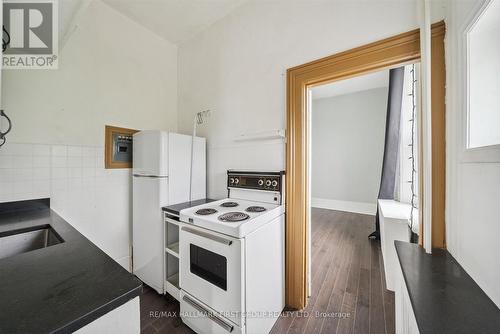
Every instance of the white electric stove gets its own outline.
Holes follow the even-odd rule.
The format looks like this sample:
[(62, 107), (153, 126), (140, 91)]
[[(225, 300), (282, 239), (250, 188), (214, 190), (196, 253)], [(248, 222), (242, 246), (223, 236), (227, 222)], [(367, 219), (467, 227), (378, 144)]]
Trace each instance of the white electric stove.
[(284, 306), (284, 207), (283, 194), (284, 174), (279, 172), (236, 171), (229, 170), (227, 178), (228, 198), (186, 209), (180, 211), (180, 219), (183, 224), (180, 233), (180, 263), (181, 315), (184, 322), (198, 333), (266, 333), (270, 331)]
[(194, 225), (230, 236), (241, 238), (273, 220), (284, 213), (284, 205), (233, 198), (229, 198), (180, 211), (180, 217), (181, 221), (190, 223)]

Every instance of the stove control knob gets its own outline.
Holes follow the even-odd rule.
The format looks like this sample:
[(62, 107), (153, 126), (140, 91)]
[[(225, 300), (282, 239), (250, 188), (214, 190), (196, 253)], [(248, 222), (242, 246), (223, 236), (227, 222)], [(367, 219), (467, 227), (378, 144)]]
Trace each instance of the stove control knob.
[(272, 181), (272, 186), (275, 187), (277, 186), (278, 182), (275, 180)]
[(267, 180), (266, 182), (266, 186), (269, 186), (267, 187), (271, 186), (271, 180)]
[(234, 182), (236, 183), (234, 184), (238, 184), (239, 182), (239, 178), (235, 178)]
[(258, 181), (258, 185), (261, 186), (263, 186), (264, 182), (262, 179), (259, 179)]
[(230, 178), (230, 183), (233, 184), (234, 184), (235, 180), (234, 178)]

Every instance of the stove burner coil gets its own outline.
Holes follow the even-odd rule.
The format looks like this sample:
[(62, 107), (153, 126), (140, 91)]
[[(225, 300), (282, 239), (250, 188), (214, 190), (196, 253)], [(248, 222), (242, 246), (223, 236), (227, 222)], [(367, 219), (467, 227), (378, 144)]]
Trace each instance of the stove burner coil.
[(234, 202), (225, 202), (220, 205), (222, 207), (235, 207), (239, 205), (238, 203)]
[(222, 215), (218, 217), (218, 219), (224, 222), (238, 222), (246, 220), (250, 218), (250, 216), (244, 213), (240, 212), (227, 212), (229, 213), (222, 214)]
[(200, 209), (195, 212), (198, 215), (208, 215), (213, 214), (217, 212), (218, 211), (212, 208), (202, 208), (204, 209)]
[(267, 209), (261, 206), (252, 206), (248, 207), (245, 211), (255, 213), (267, 211), (265, 210)]

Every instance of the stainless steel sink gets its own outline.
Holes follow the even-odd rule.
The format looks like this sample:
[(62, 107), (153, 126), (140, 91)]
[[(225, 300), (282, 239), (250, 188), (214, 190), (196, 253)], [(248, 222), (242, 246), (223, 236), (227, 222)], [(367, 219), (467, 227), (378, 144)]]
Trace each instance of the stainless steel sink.
[(36, 227), (35, 229), (28, 230), (13, 231), (7, 235), (0, 238), (0, 259), (43, 248), (49, 247), (64, 242), (64, 241), (54, 230), (50, 225)]

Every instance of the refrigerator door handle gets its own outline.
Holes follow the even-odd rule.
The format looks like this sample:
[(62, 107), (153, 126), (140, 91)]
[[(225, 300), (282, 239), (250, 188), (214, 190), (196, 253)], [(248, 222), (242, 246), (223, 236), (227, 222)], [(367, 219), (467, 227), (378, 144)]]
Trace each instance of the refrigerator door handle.
[(137, 174), (133, 174), (134, 177), (151, 178), (168, 178), (168, 176), (163, 176), (149, 175)]

